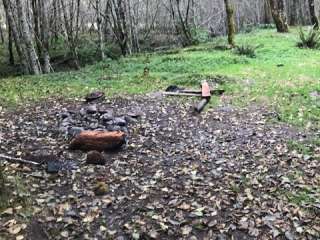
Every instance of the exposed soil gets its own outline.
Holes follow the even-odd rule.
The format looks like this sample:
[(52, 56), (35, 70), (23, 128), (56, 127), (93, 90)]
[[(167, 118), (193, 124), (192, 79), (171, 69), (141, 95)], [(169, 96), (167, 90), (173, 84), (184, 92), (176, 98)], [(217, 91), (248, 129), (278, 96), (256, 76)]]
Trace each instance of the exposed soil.
[[(0, 153), (12, 156), (21, 156), (30, 160), (44, 163), (41, 168), (10, 163), (6, 163), (6, 172), (9, 177), (19, 175), (24, 187), (24, 197), (29, 199), (12, 207), (14, 212), (2, 213), (0, 220), (0, 238), (11, 239), (18, 237), (28, 239), (196, 239), (320, 239), (320, 208), (319, 195), (320, 173), (320, 148), (314, 148), (312, 154), (307, 155), (289, 148), (288, 141), (305, 141), (314, 137), (316, 133), (305, 133), (291, 127), (270, 120), (277, 118), (277, 114), (265, 108), (252, 106), (246, 109), (239, 109), (229, 106), (218, 107), (198, 115), (192, 113), (193, 100), (180, 101), (176, 99), (148, 98), (118, 98), (101, 104), (112, 109), (118, 115), (123, 115), (138, 107), (143, 113), (142, 117), (128, 125), (128, 144), (118, 152), (106, 153), (107, 162), (105, 166), (86, 165), (84, 152), (68, 150), (69, 137), (59, 131), (59, 115), (63, 109), (74, 110), (80, 109), (83, 102), (49, 101), (33, 106), (28, 106), (15, 112), (0, 113)], [(65, 162), (65, 168), (57, 174), (48, 174), (45, 169), (46, 163), (52, 158)], [(94, 190), (99, 181), (107, 184), (106, 195), (96, 197)], [(14, 199), (21, 195), (21, 190), (13, 188)], [(19, 205), (26, 206), (20, 209)], [(308, 193), (307, 197), (302, 193)]]

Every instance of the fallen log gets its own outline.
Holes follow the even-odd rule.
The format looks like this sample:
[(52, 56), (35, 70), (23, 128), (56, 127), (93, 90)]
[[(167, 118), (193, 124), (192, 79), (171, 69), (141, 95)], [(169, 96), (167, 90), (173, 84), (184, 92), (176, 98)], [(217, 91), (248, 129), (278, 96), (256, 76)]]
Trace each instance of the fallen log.
[(126, 139), (125, 133), (118, 131), (111, 132), (105, 131), (84, 131), (79, 134), (71, 141), (70, 145), (70, 149), (73, 150), (77, 150), (90, 151), (94, 150), (99, 151), (108, 151), (115, 150), (119, 148), (125, 143), (125, 139)]

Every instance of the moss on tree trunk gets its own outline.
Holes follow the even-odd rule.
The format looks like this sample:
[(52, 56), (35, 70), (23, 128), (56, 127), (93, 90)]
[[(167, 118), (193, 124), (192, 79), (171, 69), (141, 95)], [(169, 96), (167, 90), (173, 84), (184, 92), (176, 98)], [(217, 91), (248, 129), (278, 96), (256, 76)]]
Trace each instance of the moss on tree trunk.
[(228, 35), (228, 42), (233, 48), (235, 45), (235, 38), (236, 30), (234, 16), (234, 7), (230, 2), (230, 0), (224, 0), (225, 4), (226, 11), (227, 17)]
[(269, 3), (272, 15), (273, 18), (278, 32), (282, 33), (289, 32), (289, 26), (288, 28), (287, 18), (284, 7), (284, 1), (282, 0), (269, 0)]

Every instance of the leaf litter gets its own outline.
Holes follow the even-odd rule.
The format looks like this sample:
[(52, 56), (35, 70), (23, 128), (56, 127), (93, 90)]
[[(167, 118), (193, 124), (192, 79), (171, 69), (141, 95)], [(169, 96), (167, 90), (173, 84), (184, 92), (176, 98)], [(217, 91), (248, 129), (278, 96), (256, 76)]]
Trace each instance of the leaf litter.
[[(72, 167), (67, 167), (55, 174), (46, 173), (45, 168), (11, 163), (5, 163), (5, 172), (9, 179), (13, 179), (17, 175), (21, 176), (27, 195), (31, 202), (27, 207), (31, 213), (25, 214), (26, 206), (17, 208), (13, 205), (2, 210), (0, 222), (0, 235), (11, 239), (212, 239), (319, 239), (320, 226), (319, 193), (320, 174), (319, 160), (320, 150), (318, 145), (307, 157), (288, 147), (288, 141), (303, 141), (316, 136), (319, 132), (308, 133), (280, 123), (270, 123), (269, 118), (275, 114), (265, 107), (251, 106), (242, 110), (225, 105), (211, 109), (201, 115), (195, 115), (191, 112), (193, 101), (178, 101), (171, 99), (129, 97), (106, 100), (99, 104), (107, 109), (111, 109), (119, 115), (131, 114), (137, 108), (143, 113), (139, 119), (130, 123), (128, 127), (128, 144), (116, 153), (105, 153), (106, 165), (87, 165), (84, 152), (68, 150), (69, 139), (59, 130), (61, 122), (58, 116), (66, 109), (71, 112), (81, 110), (84, 103), (77, 101), (65, 101), (51, 100), (34, 105), (26, 106), (14, 112), (1, 112), (0, 118), (1, 134), (0, 153), (16, 157), (28, 158), (44, 164), (51, 158), (57, 159), (67, 165), (72, 161)], [(96, 194), (96, 188), (101, 185), (105, 190)], [(14, 188), (12, 199), (16, 197), (17, 192)]]

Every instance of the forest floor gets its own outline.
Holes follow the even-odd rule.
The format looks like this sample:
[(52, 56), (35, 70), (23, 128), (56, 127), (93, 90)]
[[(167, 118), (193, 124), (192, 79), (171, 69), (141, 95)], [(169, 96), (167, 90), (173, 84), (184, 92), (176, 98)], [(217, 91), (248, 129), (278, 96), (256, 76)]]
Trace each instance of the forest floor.
[[(86, 165), (84, 152), (68, 150), (68, 141), (59, 131), (60, 122), (58, 116), (64, 108), (73, 114), (86, 105), (81, 102), (50, 101), (24, 108), (17, 113), (1, 113), (0, 127), (2, 131), (1, 153), (17, 156), (44, 163), (39, 168), (14, 164), (6, 164), (7, 183), (13, 191), (10, 196), (13, 202), (1, 212), (0, 235), (8, 239), (54, 239), (272, 239), (318, 239), (320, 231), (320, 175), (320, 144), (318, 136), (314, 132), (300, 131), (285, 124), (271, 122), (278, 117), (276, 112), (260, 106), (252, 106), (241, 109), (228, 105), (218, 107), (199, 115), (194, 115), (192, 109), (194, 100), (179, 101), (150, 96), (146, 98), (117, 98), (101, 105), (106, 108), (112, 108), (118, 116), (138, 108), (143, 114), (139, 120), (128, 125), (128, 145), (118, 153), (106, 154), (107, 162), (105, 166)], [(57, 157), (68, 167), (55, 174), (46, 173), (45, 165), (53, 156)], [(95, 187), (100, 182), (107, 183), (104, 196), (95, 196)]]
[[(26, 158), (43, 163), (40, 167), (15, 164), (5, 164), (5, 183), (10, 190), (6, 199), (1, 199), (0, 238), (11, 239), (239, 239), (319, 239), (320, 227), (320, 143), (319, 139), (320, 131), (320, 70), (319, 65), (320, 51), (295, 48), (297, 38), (295, 33), (279, 35), (270, 30), (259, 30), (246, 35), (238, 35), (238, 42), (259, 45), (255, 59), (237, 55), (231, 50), (216, 50), (221, 40), (193, 47), (108, 61), (84, 68), (78, 72), (56, 73), (39, 77), (14, 77), (0, 80), (0, 154)], [(105, 166), (86, 165), (84, 153), (68, 150), (69, 139), (60, 131), (61, 123), (59, 116), (66, 109), (73, 113), (86, 106), (79, 99), (94, 89), (106, 90), (107, 100), (101, 103), (104, 107), (113, 109), (116, 114), (122, 116), (134, 109), (141, 109), (142, 117), (128, 125), (128, 143), (121, 151), (106, 155), (107, 161)], [(226, 91), (223, 96), (214, 98), (210, 107), (200, 115), (194, 115), (191, 110), (196, 99), (163, 98), (158, 94), (152, 94), (173, 84), (186, 87), (198, 88), (200, 82), (205, 79), (218, 83)], [(65, 169), (56, 174), (48, 174), (44, 168), (53, 155), (65, 164)], [(105, 195), (97, 197), (94, 190), (99, 181), (106, 184)]]

